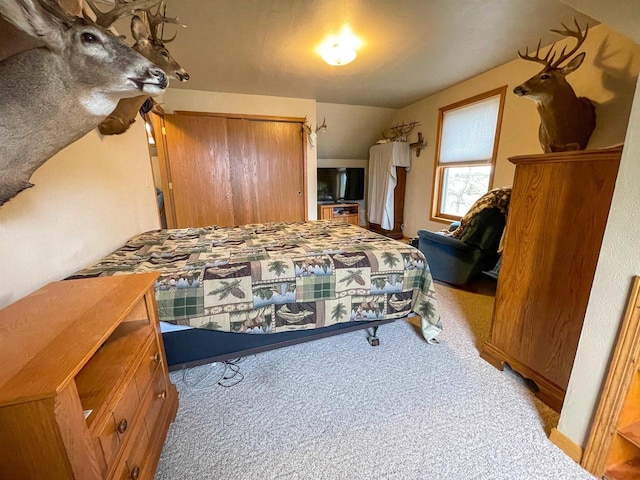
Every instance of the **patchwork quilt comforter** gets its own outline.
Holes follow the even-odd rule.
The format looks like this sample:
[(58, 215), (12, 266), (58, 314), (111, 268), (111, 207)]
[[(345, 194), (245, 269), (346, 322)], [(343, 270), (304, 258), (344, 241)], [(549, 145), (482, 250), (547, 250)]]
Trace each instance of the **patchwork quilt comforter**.
[(350, 224), (330, 221), (254, 224), (235, 227), (209, 227), (150, 231), (131, 238), (125, 245), (97, 263), (79, 272), (71, 278), (78, 278), (155, 271), (162, 272), (155, 287), (160, 320), (174, 324), (233, 332), (268, 333), (323, 327), (343, 322), (400, 318), (415, 313), (421, 316), (423, 335), (431, 343), (440, 331), (440, 320), (430, 271), (422, 253), (413, 247)]

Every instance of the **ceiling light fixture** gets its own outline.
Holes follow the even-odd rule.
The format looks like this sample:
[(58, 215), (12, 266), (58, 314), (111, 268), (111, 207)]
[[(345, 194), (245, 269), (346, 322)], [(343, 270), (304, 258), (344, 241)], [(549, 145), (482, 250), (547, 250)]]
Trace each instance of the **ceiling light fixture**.
[(325, 62), (334, 66), (341, 66), (352, 62), (357, 56), (356, 50), (362, 45), (362, 41), (355, 36), (347, 25), (344, 25), (339, 35), (329, 35), (317, 50)]

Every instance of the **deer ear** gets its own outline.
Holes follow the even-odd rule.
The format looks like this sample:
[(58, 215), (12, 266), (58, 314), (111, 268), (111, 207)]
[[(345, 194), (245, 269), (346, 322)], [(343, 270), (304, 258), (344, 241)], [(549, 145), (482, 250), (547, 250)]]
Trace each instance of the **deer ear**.
[(137, 15), (133, 15), (131, 22), (131, 29), (132, 35), (137, 45), (141, 46), (145, 46), (151, 43), (149, 39), (150, 35), (143, 21)]
[(64, 43), (62, 37), (62, 22), (51, 14), (45, 11), (39, 6), (35, 5), (32, 0), (19, 0), (15, 2), (0, 2), (0, 15), (2, 16), (16, 27), (29, 35), (38, 39), (45, 43), (47, 47), (54, 51), (60, 51), (64, 49)]
[(583, 63), (586, 53), (582, 52), (571, 60), (566, 66), (562, 68), (562, 71), (565, 76), (574, 71)]

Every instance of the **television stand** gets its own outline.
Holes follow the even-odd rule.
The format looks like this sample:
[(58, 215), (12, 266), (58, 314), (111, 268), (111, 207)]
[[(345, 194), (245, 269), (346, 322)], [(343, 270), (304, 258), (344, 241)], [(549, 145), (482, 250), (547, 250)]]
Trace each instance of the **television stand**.
[(318, 205), (318, 219), (340, 221), (355, 225), (359, 225), (359, 203), (337, 203), (335, 204)]

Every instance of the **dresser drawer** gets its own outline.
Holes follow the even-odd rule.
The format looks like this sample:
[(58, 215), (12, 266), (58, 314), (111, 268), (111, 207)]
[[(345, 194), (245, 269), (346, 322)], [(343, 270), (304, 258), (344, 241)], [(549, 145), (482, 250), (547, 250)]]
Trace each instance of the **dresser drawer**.
[[(127, 441), (132, 432), (141, 429), (146, 431), (145, 422), (145, 414), (142, 410), (143, 405), (147, 405), (149, 401), (147, 392), (153, 378), (165, 370), (157, 367), (162, 360), (159, 351), (158, 343), (155, 337), (150, 337), (142, 354), (142, 358), (135, 372), (115, 406), (98, 434), (98, 439), (107, 470), (110, 471), (113, 464), (118, 458), (118, 454)], [(117, 473), (113, 478), (119, 478)]]
[(158, 367), (162, 362), (162, 357), (159, 349), (158, 342), (154, 339), (151, 343), (143, 356), (143, 359), (134, 376), (140, 398), (142, 398), (152, 378), (153, 378)]
[(160, 368), (157, 375), (153, 379), (151, 386), (146, 394), (150, 397), (150, 402), (145, 417), (145, 422), (148, 434), (152, 437), (161, 411), (167, 399), (168, 390), (164, 374)]
[(137, 389), (135, 382), (131, 381), (120, 399), (110, 415), (99, 435), (99, 441), (105, 460), (108, 469), (112, 464), (118, 450), (129, 434), (133, 426), (134, 418), (136, 415), (140, 401)]
[(132, 437), (129, 446), (128, 452), (123, 455), (113, 473), (110, 480), (136, 480), (139, 478), (144, 478), (143, 471), (149, 440), (146, 430), (142, 424), (141, 428), (137, 429), (136, 435)]

